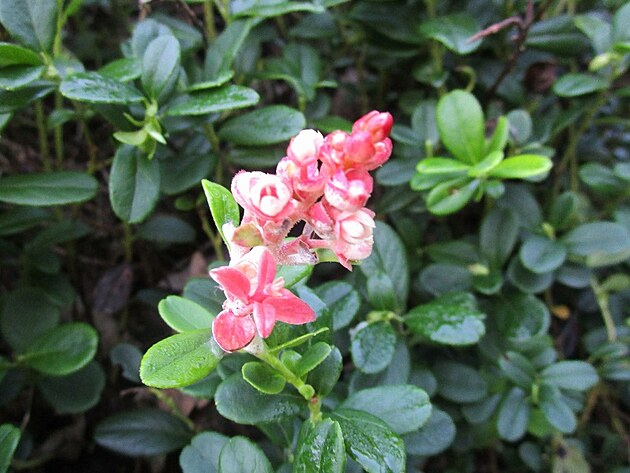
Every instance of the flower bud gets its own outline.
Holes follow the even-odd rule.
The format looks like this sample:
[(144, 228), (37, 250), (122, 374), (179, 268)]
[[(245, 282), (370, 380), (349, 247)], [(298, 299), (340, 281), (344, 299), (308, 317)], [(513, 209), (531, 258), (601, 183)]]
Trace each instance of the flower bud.
[(295, 210), (296, 204), (292, 197), (292, 190), (285, 180), (278, 176), (257, 171), (251, 172), (240, 171), (233, 179), (231, 189), (235, 199), (244, 209), (259, 220), (277, 222), (289, 217)]
[(349, 171), (338, 170), (327, 183), (325, 189), (325, 197), (329, 204), (337, 209), (346, 211), (351, 210), (357, 210), (364, 206), (368, 199), (373, 189), (373, 182), (372, 178), (367, 171), (360, 169), (354, 169)]
[(353, 134), (361, 131), (368, 132), (372, 137), (373, 143), (383, 141), (390, 133), (393, 123), (393, 118), (390, 113), (386, 112), (372, 111), (357, 120), (353, 125), (352, 130)]
[(291, 159), (298, 163), (309, 161), (318, 157), (320, 149), (324, 141), (324, 139), (320, 132), (310, 129), (302, 130), (302, 131), (292, 139), (287, 149), (287, 156)]

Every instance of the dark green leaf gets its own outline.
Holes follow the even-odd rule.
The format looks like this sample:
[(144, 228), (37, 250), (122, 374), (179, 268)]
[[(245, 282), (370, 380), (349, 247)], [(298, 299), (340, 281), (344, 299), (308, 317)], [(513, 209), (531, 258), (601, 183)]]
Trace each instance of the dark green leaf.
[(253, 0), (233, 0), (230, 5), (231, 14), (236, 17), (247, 16), (262, 18), (284, 15), (288, 13), (301, 11), (306, 12), (321, 12), (325, 10), (320, 3), (305, 1), (261, 0), (251, 1)]
[(468, 345), (476, 343), (485, 333), (485, 327), (483, 322), (485, 315), (477, 309), (475, 299), (472, 294), (460, 292), (461, 293), (448, 293), (428, 303), (414, 308), (405, 315), (405, 324), (414, 332), (425, 337), (434, 342), (449, 345)]
[(219, 137), (231, 143), (239, 145), (255, 146), (266, 145), (287, 141), (301, 131), (306, 126), (306, 120), (303, 114), (297, 110), (283, 105), (272, 105), (238, 116), (227, 121), (219, 131)]
[(522, 263), (529, 270), (539, 274), (550, 272), (558, 268), (564, 263), (566, 256), (566, 248), (563, 244), (538, 235), (531, 235), (524, 243), (520, 249), (519, 256)]
[(92, 103), (113, 104), (119, 104), (124, 105), (139, 102), (143, 100), (143, 95), (136, 89), (132, 86), (94, 72), (84, 72), (70, 76), (63, 80), (60, 86), (60, 90), (61, 94), (70, 99)]
[(98, 342), (98, 334), (93, 327), (85, 323), (76, 322), (62, 325), (47, 331), (33, 341), (21, 357), (28, 365), (41, 372), (53, 376), (62, 376), (75, 372), (89, 363), (96, 353)]
[(0, 89), (0, 114), (4, 115), (5, 122), (7, 119), (6, 114), (8, 114), (25, 107), (32, 102), (38, 99), (40, 99), (51, 93), (56, 88), (53, 83), (45, 81), (36, 81), (14, 91), (8, 91)]
[(188, 99), (169, 108), (166, 114), (170, 116), (188, 116), (203, 115), (237, 109), (251, 106), (256, 104), (260, 99), (258, 93), (253, 89), (242, 86), (233, 85), (229, 85), (218, 89), (199, 92), (191, 95)]
[(472, 41), (468, 40), (481, 29), (475, 18), (469, 14), (465, 13), (460, 13), (437, 18), (422, 22), (420, 28), (420, 32), (427, 37), (438, 41), (455, 53), (462, 55), (468, 54), (478, 48), (481, 43), (479, 39)]
[(539, 406), (547, 421), (554, 427), (563, 433), (572, 433), (575, 429), (577, 425), (577, 421), (576, 416), (564, 400), (558, 388), (554, 386), (546, 384), (541, 384), (539, 392)]
[(449, 361), (437, 362), (434, 367), (433, 371), (438, 381), (438, 393), (443, 397), (454, 402), (463, 403), (470, 403), (478, 401), (484, 398), (487, 393), (487, 382), (480, 375), (478, 371), (466, 365), (460, 363)]
[(174, 335), (155, 344), (145, 353), (140, 366), (140, 376), (143, 382), (149, 386), (163, 388), (181, 387), (197, 382), (209, 374), (217, 365), (223, 354), (214, 341), (211, 329), (199, 329)]
[(248, 19), (246, 20), (238, 20), (230, 23), (221, 33), (213, 43), (208, 47), (205, 58), (204, 79), (209, 80), (215, 79), (228, 72), (231, 72), (232, 63), (237, 55), (254, 24), (253, 20)]
[(492, 268), (500, 268), (510, 255), (518, 237), (519, 223), (517, 216), (510, 208), (504, 207), (494, 207), (486, 216), (482, 222), (479, 236), (480, 248), (483, 255), (487, 258), (489, 263)]
[(142, 354), (136, 346), (128, 343), (119, 343), (112, 348), (110, 352), (110, 358), (113, 365), (119, 365), (122, 369), (122, 376), (127, 379), (133, 382), (140, 383), (139, 370), (142, 357)]
[(576, 27), (574, 23), (574, 16), (566, 14), (556, 16), (535, 22), (530, 29), (526, 41), (526, 46), (536, 49), (567, 56), (574, 56), (586, 51), (590, 45), (588, 40)]
[(558, 96), (565, 97), (575, 97), (593, 93), (599, 91), (608, 89), (610, 85), (608, 81), (602, 77), (578, 73), (567, 73), (553, 84), (553, 90)]
[(364, 468), (367, 473), (399, 473), (405, 471), (405, 445), (402, 439), (390, 430), (388, 426), (378, 418), (365, 412), (351, 409), (337, 409), (330, 414), (330, 418), (339, 423), (343, 436), (347, 453)]
[(578, 226), (566, 234), (561, 238), (561, 242), (565, 244), (570, 255), (576, 256), (589, 267), (597, 267), (615, 264), (625, 260), (630, 256), (630, 234), (624, 227), (619, 224), (610, 222), (593, 222)]
[(159, 409), (140, 409), (118, 413), (106, 418), (97, 424), (94, 434), (94, 438), (99, 445), (125, 455), (134, 456), (152, 456), (165, 454), (183, 447), (191, 440), (193, 433), (183, 421), (178, 418)]
[(292, 469), (292, 473), (345, 473), (346, 456), (343, 436), (339, 422), (329, 419), (325, 419), (317, 423), (307, 420), (303, 423), (298, 440)]
[(584, 391), (589, 389), (598, 383), (599, 378), (595, 369), (592, 365), (584, 361), (570, 360), (565, 360), (556, 363), (545, 368), (541, 373), (542, 380), (546, 383), (562, 389), (566, 389)]
[(249, 383), (253, 387), (259, 391), (266, 394), (278, 394), (284, 389), (286, 382), (285, 378), (269, 366), (260, 362), (247, 362), (242, 367), (242, 371), (243, 379)]
[(474, 164), (482, 160), (485, 154), (484, 116), (480, 105), (476, 98), (471, 94), (462, 90), (456, 90), (442, 97), (438, 103), (437, 108), (436, 118), (441, 140), (445, 147), (459, 160), (468, 164)]
[(72, 171), (56, 171), (57, 172), (20, 174), (0, 178), (0, 201), (21, 205), (43, 206), (60, 205), (83, 202), (91, 199), (96, 195), (98, 183), (94, 177), (84, 173)]
[(365, 373), (376, 373), (385, 369), (391, 361), (393, 356), (396, 342), (396, 336), (392, 327), (389, 322), (382, 321), (368, 324), (364, 322), (358, 325), (354, 331), (351, 331), (351, 350), (353, 362), (359, 369)]
[(282, 277), (284, 281), (284, 288), (290, 288), (300, 283), (304, 283), (310, 276), (314, 268), (313, 265), (306, 264), (302, 265), (279, 265), (277, 269), (276, 277)]
[(394, 386), (382, 386), (356, 391), (340, 404), (338, 408), (348, 408), (367, 412), (383, 420), (396, 433), (402, 435), (417, 430), (425, 424), (431, 414), (431, 406), (428, 395), (423, 390), (411, 385), (396, 385)]
[(0, 69), (0, 88), (8, 90), (15, 90), (23, 87), (31, 83), (40, 78), (45, 69), (44, 66), (8, 66)]
[(100, 75), (121, 82), (127, 82), (139, 78), (142, 73), (142, 64), (140, 60), (136, 58), (121, 58), (105, 65), (97, 71)]
[(51, 216), (50, 212), (46, 209), (35, 207), (20, 206), (7, 210), (0, 214), (0, 236), (10, 235), (22, 232), (47, 221)]
[(171, 215), (158, 215), (152, 216), (138, 228), (137, 237), (141, 239), (155, 242), (165, 244), (190, 243), (195, 241), (196, 235), (196, 229), (184, 219)]
[(150, 98), (157, 100), (161, 100), (169, 95), (173, 89), (179, 76), (180, 52), (180, 44), (174, 36), (167, 35), (163, 35), (154, 39), (147, 47), (143, 56), (141, 82), (144, 90)]
[(6, 473), (8, 470), (14, 453), (17, 448), (21, 435), (20, 429), (10, 424), (7, 423), (0, 425), (0, 473)]
[(110, 201), (113, 209), (117, 216), (128, 223), (138, 223), (142, 221), (151, 213), (159, 197), (160, 183), (159, 165), (157, 160), (150, 160), (138, 149), (124, 144), (117, 150), (111, 170), (109, 188)]
[(219, 459), (219, 473), (275, 473), (269, 461), (261, 449), (255, 444), (245, 437), (238, 436), (231, 439), (225, 444), (221, 451)]
[(199, 152), (191, 152), (187, 149), (178, 155), (171, 155), (164, 159), (159, 159), (160, 169), (160, 187), (162, 192), (168, 195), (176, 195), (199, 185), (199, 183), (203, 178), (207, 177), (215, 165), (217, 160), (216, 155), (209, 153), (200, 154)]
[(93, 361), (81, 369), (67, 376), (59, 377), (48, 377), (40, 378), (37, 383), (38, 388), (43, 396), (55, 409), (60, 414), (75, 414), (84, 412), (93, 407), (99, 402), (102, 391), (105, 385), (105, 373), (99, 364)]
[(512, 284), (523, 292), (532, 294), (539, 293), (550, 287), (554, 279), (554, 272), (538, 273), (531, 271), (523, 265), (520, 259), (516, 256), (512, 258), (508, 267), (507, 274)]
[(12, 0), (0, 0), (0, 21), (10, 34), (21, 43), (36, 51), (50, 52), (53, 45), (57, 24), (58, 0), (22, 0), (17, 4)]
[(220, 414), (228, 419), (238, 423), (250, 425), (272, 422), (297, 414), (305, 405), (304, 399), (298, 395), (283, 393), (272, 396), (259, 392), (243, 380), (240, 372), (225, 379), (218, 389), (215, 396), (215, 403)]
[(184, 332), (198, 329), (211, 328), (212, 323), (214, 316), (200, 305), (193, 301), (179, 296), (172, 295), (160, 301), (158, 308), (161, 317), (169, 326), (178, 332)]
[(447, 449), (455, 439), (456, 429), (454, 422), (447, 413), (439, 409), (434, 408), (430, 417), (424, 426), (417, 431), (404, 436), (407, 453), (413, 455), (428, 456), (435, 455)]
[(530, 408), (524, 391), (517, 387), (513, 387), (505, 397), (502, 402), (499, 409), (497, 423), (497, 428), (501, 438), (512, 442), (519, 440), (525, 435), (530, 415)]
[(194, 437), (189, 445), (184, 448), (180, 454), (179, 461), (183, 473), (219, 473), (219, 457), (222, 449), (229, 440), (229, 438), (221, 434), (214, 432), (202, 432)]
[(508, 351), (505, 355), (498, 360), (502, 372), (513, 382), (518, 386), (526, 390), (530, 390), (536, 374), (535, 368), (530, 361), (518, 352)]
[(534, 296), (522, 294), (508, 296), (504, 296), (496, 300), (495, 305), (495, 311), (498, 319), (496, 323), (500, 332), (509, 339), (509, 341), (517, 345), (522, 346), (528, 342), (532, 338), (547, 332), (550, 322), (550, 317), (549, 312), (544, 303)]

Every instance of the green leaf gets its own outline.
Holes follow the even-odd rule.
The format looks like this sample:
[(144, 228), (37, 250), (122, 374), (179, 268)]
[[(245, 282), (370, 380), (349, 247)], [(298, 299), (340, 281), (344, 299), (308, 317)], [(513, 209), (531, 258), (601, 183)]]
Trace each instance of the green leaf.
[(58, 324), (60, 316), (59, 308), (54, 305), (42, 290), (28, 287), (24, 287), (4, 295), (3, 299), (2, 316), (0, 320), (0, 326), (3, 338), (15, 351), (22, 352), (29, 346), (41, 335), (52, 329)]
[(326, 396), (332, 391), (340, 377), (343, 366), (341, 353), (338, 348), (333, 347), (326, 359), (313, 370), (309, 373), (306, 382), (314, 388), (316, 393), (320, 396)]
[(552, 163), (550, 159), (544, 156), (531, 154), (533, 155), (520, 155), (506, 158), (502, 161), (488, 173), (489, 176), (500, 179), (519, 179), (542, 175), (548, 172), (552, 168)]
[(393, 285), (396, 296), (396, 310), (403, 310), (406, 303), (409, 290), (409, 272), (406, 254), (404, 246), (398, 234), (387, 225), (381, 222), (376, 222), (376, 226), (374, 230), (374, 245), (371, 255), (363, 261), (359, 267), (362, 273), (368, 277), (381, 274), (382, 273), (388, 275)]
[(441, 140), (445, 147), (459, 160), (468, 164), (474, 164), (482, 160), (485, 155), (484, 115), (479, 103), (473, 95), (463, 90), (456, 90), (444, 96), (438, 101), (436, 118)]
[(477, 49), (481, 43), (480, 38), (473, 41), (469, 40), (472, 36), (479, 32), (481, 28), (476, 20), (472, 15), (465, 13), (460, 13), (441, 17), (422, 22), (419, 30), (424, 36), (438, 41), (455, 53), (462, 55), (468, 54)]
[(519, 252), (519, 256), (522, 263), (527, 269), (537, 274), (541, 274), (556, 270), (565, 262), (567, 252), (566, 246), (561, 243), (539, 235), (531, 235), (522, 245)]
[(289, 289), (297, 284), (306, 282), (310, 276), (315, 266), (308, 264), (303, 265), (278, 265), (276, 277), (282, 277), (284, 281), (284, 287)]
[(328, 415), (331, 419), (338, 422), (342, 431), (346, 450), (350, 457), (361, 465), (367, 473), (399, 473), (405, 471), (406, 458), (405, 453), (405, 445), (402, 439), (393, 432), (389, 428), (382, 420), (368, 413), (351, 409), (337, 409)]
[(460, 174), (464, 175), (470, 168), (470, 166), (454, 159), (437, 157), (433, 158), (427, 158), (420, 161), (416, 166), (416, 170), (421, 173), (430, 174)]
[(97, 193), (98, 183), (94, 177), (84, 173), (72, 171), (54, 171), (56, 172), (19, 174), (0, 178), (0, 201), (21, 205), (43, 206), (60, 205), (83, 202), (92, 199)]
[(306, 126), (306, 120), (303, 114), (299, 111), (283, 105), (271, 105), (230, 119), (221, 127), (218, 133), (219, 137), (233, 144), (253, 146), (267, 145), (287, 141), (301, 131)]
[(605, 20), (596, 14), (586, 14), (582, 15), (577, 15), (574, 20), (577, 28), (590, 39), (594, 49), (597, 54), (601, 54), (606, 52), (610, 49), (612, 40), (611, 31), (611, 26), (608, 21)]
[(507, 117), (501, 115), (497, 120), (493, 133), (489, 140), (486, 142), (485, 153), (486, 156), (497, 151), (503, 151), (508, 142), (510, 131), (510, 123)]
[(479, 239), (481, 254), (486, 257), (491, 268), (500, 268), (510, 255), (518, 237), (519, 227), (519, 221), (514, 211), (508, 207), (500, 207), (496, 206), (490, 211), (483, 220), (480, 228)]
[(331, 346), (324, 342), (318, 342), (313, 345), (303, 354), (301, 359), (296, 365), (293, 371), (298, 377), (302, 377), (317, 367), (328, 357), (332, 350)]
[(138, 228), (137, 237), (144, 240), (152, 241), (163, 244), (190, 243), (194, 242), (196, 237), (196, 229), (186, 221), (181, 218), (171, 215), (158, 215), (152, 216)]
[(6, 473), (10, 466), (13, 455), (18, 445), (21, 435), (20, 429), (10, 424), (7, 423), (0, 425), (0, 473)]
[(61, 376), (70, 374), (80, 369), (89, 363), (96, 353), (98, 342), (98, 334), (93, 327), (85, 323), (78, 322), (61, 325), (46, 332), (33, 341), (21, 357), (28, 365), (41, 372), (53, 376)]
[(479, 177), (483, 177), (491, 173), (493, 169), (497, 167), (501, 163), (504, 158), (504, 154), (503, 151), (493, 151), (484, 157), (484, 159), (468, 170), (468, 176), (476, 178)]
[(574, 360), (565, 360), (553, 364), (544, 369), (541, 373), (541, 378), (543, 382), (557, 387), (563, 389), (586, 391), (595, 385), (599, 380), (597, 372), (593, 366), (587, 362)]
[(455, 293), (451, 292), (443, 295), (426, 304), (415, 307), (404, 316), (405, 323), (412, 332), (423, 336), (436, 343), (448, 345), (468, 345), (476, 343), (485, 333), (485, 327), (483, 321), (486, 315), (477, 309), (475, 297), (471, 294), (463, 292)]
[(36, 51), (50, 52), (52, 48), (57, 26), (58, 0), (22, 0), (18, 3), (12, 0), (0, 0), (0, 21), (10, 34), (21, 43)]
[(162, 35), (151, 41), (144, 53), (142, 63), (142, 70), (141, 81), (144, 90), (149, 97), (155, 100), (161, 101), (171, 93), (175, 86), (180, 73), (180, 43), (174, 36), (168, 35)]
[(314, 424), (310, 419), (303, 422), (295, 453), (295, 459), (292, 469), (292, 473), (345, 473), (346, 456), (343, 436), (339, 422), (329, 419), (325, 419)]
[(443, 361), (435, 364), (433, 371), (438, 381), (438, 393), (444, 398), (457, 403), (469, 403), (476, 402), (482, 399), (486, 396), (488, 387), (486, 382), (476, 370), (466, 365), (460, 363), (449, 361)]
[(239, 207), (234, 198), (229, 190), (218, 184), (204, 179), (202, 185), (216, 227), (226, 244), (229, 244), (224, 235), (222, 228), (224, 224), (231, 222), (235, 227), (239, 225), (240, 219), (240, 212)]
[(182, 420), (168, 413), (158, 409), (138, 409), (136, 410), (120, 412), (104, 419), (97, 424), (94, 434), (94, 438), (99, 445), (122, 454), (130, 456), (152, 456), (165, 454), (181, 448), (187, 444), (194, 434)]
[(580, 225), (563, 236), (560, 241), (566, 245), (569, 255), (591, 267), (597, 267), (616, 264), (625, 260), (630, 256), (630, 233), (621, 225), (616, 223), (599, 221)]
[(275, 473), (271, 464), (261, 449), (255, 444), (245, 437), (238, 436), (229, 440), (222, 449), (219, 458), (219, 473)]
[[(51, 93), (56, 88), (53, 83), (45, 81), (37, 81), (28, 84), (15, 91), (8, 91), (0, 89), (0, 114), (4, 115), (9, 114), (15, 111), (23, 108), (35, 100), (40, 99)], [(5, 116), (5, 122), (8, 117)]]
[(180, 454), (179, 461), (183, 473), (218, 473), (220, 453), (222, 449), (229, 440), (229, 438), (221, 434), (214, 432), (202, 432), (194, 437), (189, 445), (184, 448)]
[(105, 386), (105, 373), (99, 364), (93, 361), (79, 370), (69, 375), (61, 377), (45, 377), (38, 379), (37, 386), (42, 395), (55, 409), (60, 414), (77, 414), (88, 410), (93, 407), (99, 402), (102, 390)]
[(353, 361), (357, 368), (367, 374), (376, 373), (382, 371), (388, 366), (392, 359), (394, 353), (396, 341), (396, 336), (390, 322), (381, 321), (368, 324), (364, 322), (358, 325), (354, 331), (351, 331), (351, 352)]
[(0, 69), (8, 66), (23, 65), (38, 66), (44, 64), (40, 56), (32, 50), (12, 43), (0, 42)]
[(11, 235), (22, 232), (45, 222), (49, 220), (51, 216), (50, 212), (46, 209), (35, 207), (20, 206), (5, 211), (0, 214), (0, 236), (4, 236)]
[(138, 223), (143, 221), (152, 211), (159, 197), (160, 179), (159, 165), (157, 160), (150, 160), (138, 149), (124, 144), (117, 150), (111, 170), (109, 186), (110, 201), (115, 214), (123, 220), (129, 223)]
[(216, 79), (228, 73), (231, 73), (232, 64), (255, 23), (251, 19), (232, 21), (208, 48), (206, 53), (204, 71), (204, 81)]
[(197, 143), (191, 142), (191, 147), (188, 146), (177, 155), (170, 155), (163, 159), (159, 159), (160, 171), (160, 190), (165, 194), (174, 196), (181, 194), (190, 189), (197, 187), (202, 179), (208, 176), (216, 164), (217, 158), (215, 154), (207, 152), (200, 152), (198, 151), (189, 149)]
[(564, 400), (558, 388), (554, 386), (546, 384), (541, 384), (539, 392), (539, 406), (547, 421), (554, 427), (563, 433), (571, 433), (577, 428), (577, 420), (575, 415), (571, 409)]
[(252, 425), (277, 421), (281, 419), (295, 415), (305, 406), (304, 398), (298, 395), (285, 393), (281, 393), (273, 396), (261, 393), (243, 380), (240, 372), (229, 377), (222, 382), (215, 395), (215, 401), (217, 409), (222, 416), (228, 419), (241, 424)]
[(43, 66), (11, 66), (0, 69), (0, 88), (11, 90), (15, 90), (23, 87), (40, 78), (46, 68)]
[(262, 0), (250, 1), (252, 0), (236, 0), (231, 2), (230, 7), (231, 14), (235, 17), (250, 16), (260, 18), (274, 17), (294, 12), (311, 12), (320, 13), (324, 11), (324, 7), (320, 3), (305, 1)]
[(118, 104), (123, 105), (140, 102), (144, 98), (142, 94), (132, 86), (94, 72), (83, 72), (66, 77), (61, 83), (59, 92), (67, 98), (83, 102), (102, 104)]
[(456, 212), (465, 206), (472, 198), (479, 186), (479, 180), (456, 179), (444, 182), (434, 187), (428, 195), (426, 201), (427, 206), (431, 213), (438, 215), (446, 215)]
[(590, 46), (588, 39), (577, 29), (574, 23), (574, 16), (566, 14), (556, 16), (535, 22), (530, 29), (526, 41), (525, 45), (529, 47), (565, 56), (573, 56), (587, 52)]
[(214, 341), (211, 329), (199, 329), (174, 335), (155, 344), (144, 354), (140, 368), (140, 376), (143, 383), (149, 386), (161, 388), (167, 388), (180, 387), (192, 384), (202, 379), (215, 369), (223, 354)]
[(335, 331), (345, 327), (350, 324), (359, 311), (361, 303), (359, 293), (355, 290), (351, 284), (340, 281), (330, 281), (316, 288), (317, 295), (322, 299), (328, 308), (333, 322), (333, 330)]
[(112, 365), (119, 365), (122, 369), (122, 376), (128, 380), (137, 383), (141, 382), (139, 375), (140, 364), (142, 358), (142, 354), (136, 346), (128, 343), (119, 343), (112, 348), (110, 352), (110, 357)]
[(521, 347), (534, 337), (546, 333), (550, 323), (550, 317), (549, 312), (545, 304), (534, 296), (527, 294), (513, 294), (508, 297), (504, 296), (496, 299), (494, 306), (494, 311), (498, 316), (496, 321), (496, 325), (499, 331), (512, 343)]
[(398, 306), (397, 299), (393, 282), (390, 276), (382, 272), (378, 272), (368, 276), (366, 284), (367, 297), (368, 301), (373, 308), (377, 310), (383, 310), (398, 311)]
[(136, 79), (140, 77), (142, 73), (142, 63), (138, 58), (132, 57), (127, 58), (122, 58), (113, 61), (100, 68), (97, 72), (102, 76), (121, 82), (128, 82)]
[(410, 385), (395, 385), (393, 386), (382, 386), (356, 391), (340, 404), (338, 408), (347, 408), (367, 412), (385, 421), (394, 432), (401, 435), (417, 430), (424, 425), (431, 415), (431, 406), (427, 393), (420, 388)]
[(196, 93), (191, 95), (188, 99), (178, 103), (167, 110), (166, 115), (173, 116), (189, 116), (204, 115), (238, 109), (255, 105), (261, 99), (256, 91), (248, 87), (233, 85), (229, 85), (220, 88)]
[(526, 390), (530, 390), (536, 374), (535, 368), (530, 361), (518, 352), (508, 351), (505, 355), (498, 360), (502, 372), (514, 383), (518, 386)]
[(172, 295), (161, 300), (158, 306), (158, 310), (163, 320), (172, 328), (178, 332), (184, 332), (199, 329), (206, 329), (211, 328), (214, 315), (212, 314), (203, 307), (195, 302), (179, 296)]
[(253, 387), (259, 391), (266, 394), (278, 394), (284, 389), (286, 382), (285, 378), (274, 370), (269, 366), (260, 362), (247, 362), (242, 367), (242, 371), (243, 379), (249, 383)]
[(554, 93), (561, 97), (576, 97), (589, 94), (603, 90), (607, 90), (610, 86), (609, 82), (602, 77), (578, 73), (569, 73), (564, 75), (554, 83), (553, 88)]
[(499, 408), (497, 422), (498, 433), (502, 439), (513, 442), (519, 440), (525, 435), (530, 415), (530, 408), (524, 391), (517, 387), (513, 387), (503, 400)]
[(451, 417), (445, 412), (439, 409), (434, 408), (428, 421), (416, 432), (408, 434), (403, 437), (407, 449), (407, 453), (413, 455), (417, 455), (426, 457), (438, 454), (447, 449), (455, 439), (456, 431), (455, 425)]

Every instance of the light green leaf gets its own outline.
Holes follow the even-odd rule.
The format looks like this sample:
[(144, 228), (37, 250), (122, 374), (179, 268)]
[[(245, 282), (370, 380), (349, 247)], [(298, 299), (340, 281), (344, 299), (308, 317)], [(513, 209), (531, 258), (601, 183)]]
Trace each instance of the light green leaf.
[(163, 320), (172, 328), (178, 332), (184, 332), (199, 329), (206, 329), (211, 328), (214, 315), (212, 314), (203, 307), (195, 302), (179, 296), (172, 295), (161, 300), (158, 306), (158, 310)]
[(500, 179), (519, 179), (542, 175), (548, 172), (552, 168), (552, 163), (550, 159), (544, 156), (536, 155), (517, 155), (519, 156), (508, 157), (502, 161), (488, 173), (489, 176)]
[(485, 138), (484, 131), (485, 125), (483, 112), (479, 103), (473, 95), (463, 90), (456, 90), (442, 97), (438, 103), (437, 108), (436, 118), (441, 140), (445, 147), (459, 160), (468, 164), (474, 164), (482, 160), (485, 155)]
[(286, 382), (285, 378), (270, 367), (270, 366), (260, 362), (247, 362), (242, 367), (242, 371), (243, 379), (249, 383), (253, 387), (259, 391), (266, 394), (278, 394), (284, 389)]
[(239, 225), (240, 219), (240, 212), (239, 207), (234, 198), (229, 190), (218, 184), (204, 179), (201, 183), (216, 227), (224, 241), (229, 244), (224, 235), (222, 228), (224, 224), (231, 222), (235, 227)]
[(21, 436), (21, 432), (19, 428), (7, 423), (0, 425), (0, 473), (6, 473), (10, 466), (13, 455), (18, 445)]

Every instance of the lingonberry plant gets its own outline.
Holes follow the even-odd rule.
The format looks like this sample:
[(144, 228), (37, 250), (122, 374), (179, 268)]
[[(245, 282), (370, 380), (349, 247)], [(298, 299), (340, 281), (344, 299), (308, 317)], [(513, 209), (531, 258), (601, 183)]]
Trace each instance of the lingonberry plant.
[(630, 5), (627, 0), (451, 0), (303, 0), (0, 0), (0, 472), (90, 471), (217, 473), (420, 473), (629, 472), (630, 340), (630, 153), (629, 119)]

